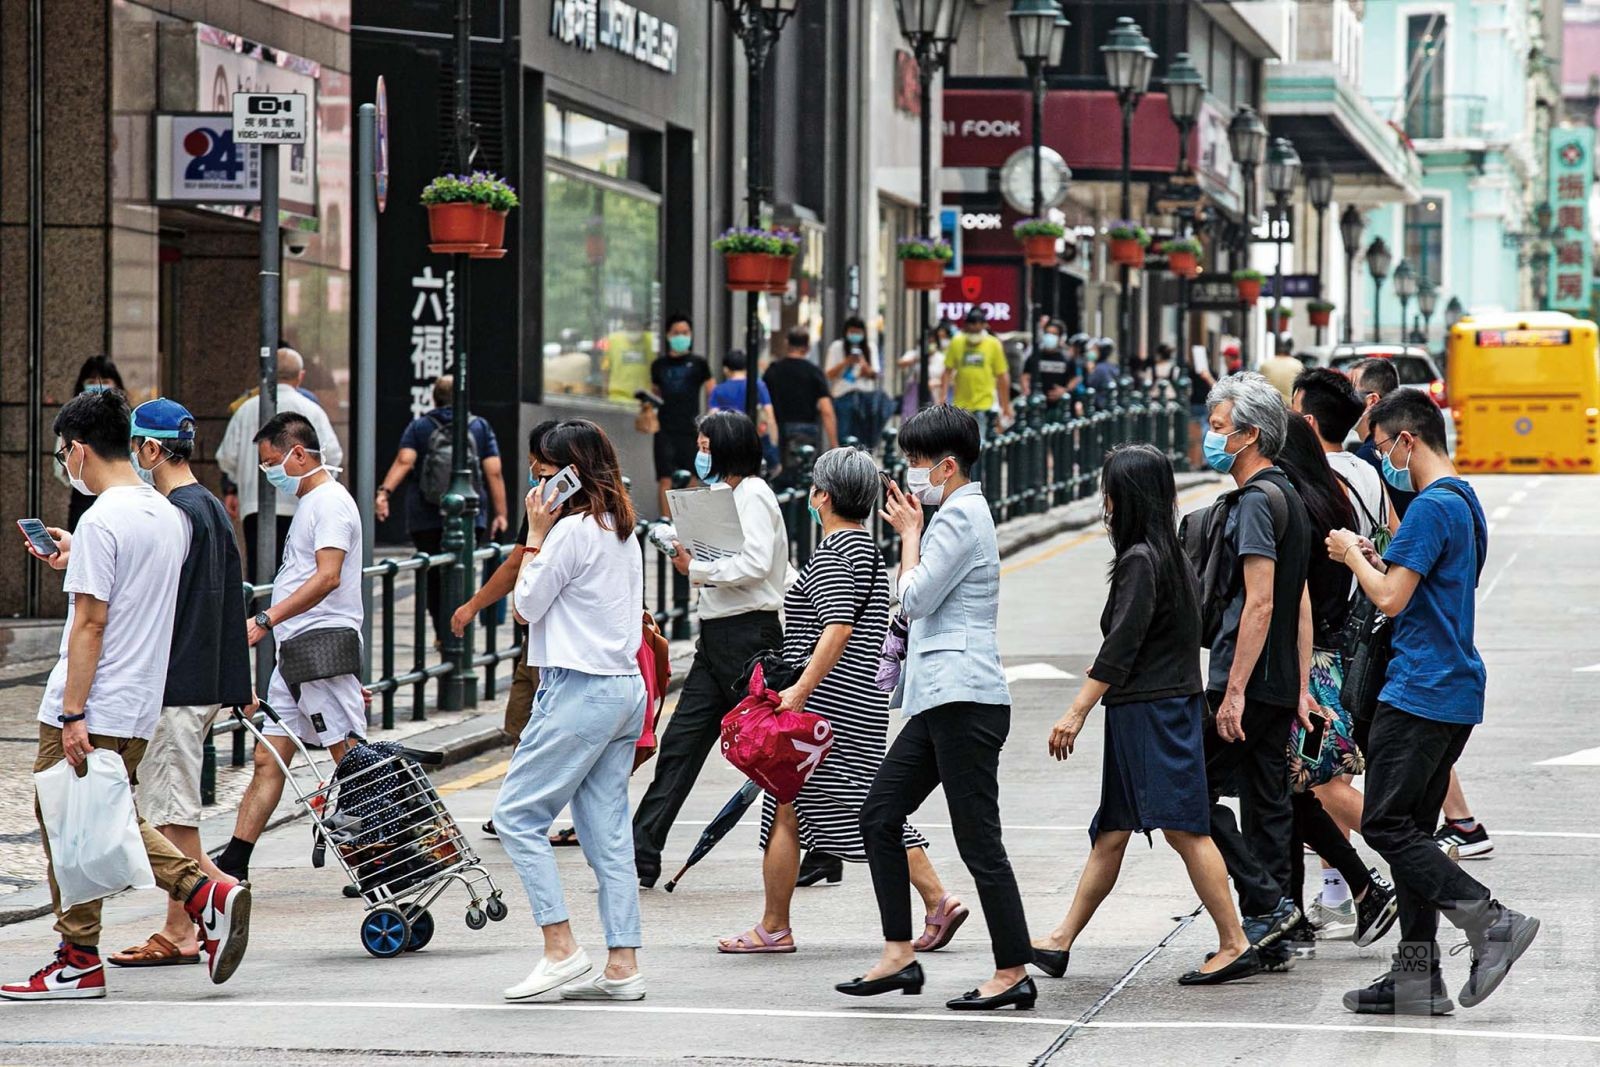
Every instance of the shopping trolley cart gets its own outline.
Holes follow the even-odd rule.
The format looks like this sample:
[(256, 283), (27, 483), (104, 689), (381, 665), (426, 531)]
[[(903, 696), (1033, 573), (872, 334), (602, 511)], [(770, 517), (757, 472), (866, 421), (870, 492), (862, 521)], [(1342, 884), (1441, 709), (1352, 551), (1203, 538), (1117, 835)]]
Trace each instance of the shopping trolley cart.
[[(360, 942), (373, 957), (386, 958), (423, 948), (433, 937), (434, 921), (429, 909), (453, 882), (459, 882), (471, 897), (464, 921), (474, 931), (509, 914), (502, 897), (419, 763), (429, 758), (393, 742), (362, 742), (347, 751), (330, 773), (324, 773), (302, 741), (289, 730), (292, 743), (303, 758), (302, 769), (291, 769), (272, 744), (264, 744), (312, 820), (313, 867), (323, 867), (330, 849), (367, 907), (360, 926)], [(252, 717), (235, 708), (234, 717), (261, 744), (266, 739)], [(282, 725), (278, 714), (264, 701), (258, 706), (266, 718)]]

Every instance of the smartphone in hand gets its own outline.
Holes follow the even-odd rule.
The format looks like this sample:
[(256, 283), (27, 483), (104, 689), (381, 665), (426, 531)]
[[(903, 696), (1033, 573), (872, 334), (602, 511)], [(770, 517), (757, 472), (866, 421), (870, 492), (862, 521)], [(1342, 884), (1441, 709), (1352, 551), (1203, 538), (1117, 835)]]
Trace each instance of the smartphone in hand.
[(1326, 732), (1331, 721), (1329, 717), (1314, 713), (1311, 717), (1311, 728), (1303, 732), (1298, 751), (1302, 760), (1314, 763), (1320, 759)]
[(32, 547), (40, 556), (48, 558), (59, 554), (59, 548), (40, 519), (34, 518), (16, 519), (18, 526)]
[(560, 507), (583, 486), (574, 467), (569, 464), (545, 482), (544, 501), (553, 510)]

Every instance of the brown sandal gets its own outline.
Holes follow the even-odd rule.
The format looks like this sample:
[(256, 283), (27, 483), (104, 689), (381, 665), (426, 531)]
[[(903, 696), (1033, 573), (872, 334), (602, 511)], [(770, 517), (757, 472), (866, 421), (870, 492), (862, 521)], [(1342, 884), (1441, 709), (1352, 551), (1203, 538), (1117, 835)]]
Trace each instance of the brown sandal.
[(149, 967), (200, 963), (201, 955), (198, 950), (193, 954), (184, 954), (169, 940), (159, 933), (155, 933), (143, 945), (132, 946), (110, 956), (108, 962), (123, 967)]

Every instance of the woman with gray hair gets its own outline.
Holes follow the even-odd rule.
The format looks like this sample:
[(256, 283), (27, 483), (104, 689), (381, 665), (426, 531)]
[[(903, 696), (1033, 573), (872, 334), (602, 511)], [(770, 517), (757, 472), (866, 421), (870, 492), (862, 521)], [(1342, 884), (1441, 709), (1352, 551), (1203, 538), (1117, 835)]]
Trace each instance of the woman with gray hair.
[[(782, 709), (813, 711), (829, 719), (835, 743), (792, 804), (778, 804), (770, 794), (764, 798), (761, 835), (765, 897), (763, 919), (747, 932), (720, 940), (719, 951), (730, 954), (793, 953), (796, 947), (789, 914), (803, 846), (852, 862), (867, 861), (860, 825), (861, 807), (886, 752), (889, 695), (875, 685), (878, 660), (888, 628), (888, 579), (874, 538), (864, 525), (880, 499), (881, 485), (878, 469), (867, 451), (839, 447), (824, 453), (813, 466), (809, 507), (823, 534), (808, 564), (784, 598), (784, 661), (805, 667), (797, 681), (779, 694)], [(926, 839), (907, 824), (901, 831), (914, 884), (928, 908), (929, 923), (919, 947), (927, 952), (944, 946), (967, 916), (967, 909), (945, 891), (925, 853)]]

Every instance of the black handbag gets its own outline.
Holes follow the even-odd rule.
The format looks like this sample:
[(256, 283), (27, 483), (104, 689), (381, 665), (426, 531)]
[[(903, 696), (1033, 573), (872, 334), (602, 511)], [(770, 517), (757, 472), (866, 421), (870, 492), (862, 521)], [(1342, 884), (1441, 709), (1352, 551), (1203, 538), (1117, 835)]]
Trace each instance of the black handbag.
[(302, 683), (349, 675), (359, 675), (363, 667), (361, 637), (359, 631), (346, 627), (325, 627), (306, 631), (283, 642), (278, 649), (278, 672), (293, 692)]

